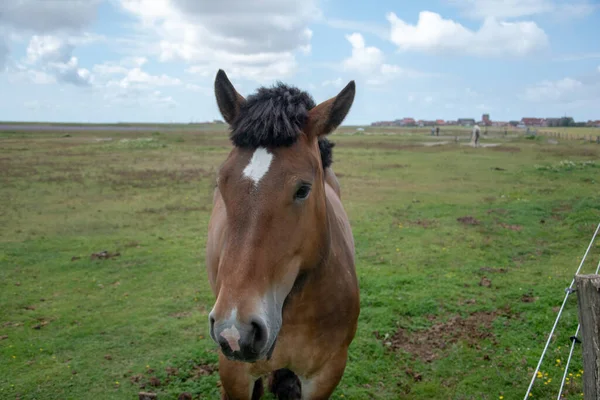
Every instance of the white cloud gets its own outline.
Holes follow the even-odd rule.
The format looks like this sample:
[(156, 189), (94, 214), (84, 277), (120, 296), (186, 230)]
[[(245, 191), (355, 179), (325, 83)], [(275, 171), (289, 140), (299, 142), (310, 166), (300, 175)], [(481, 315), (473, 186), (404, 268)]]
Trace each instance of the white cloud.
[(71, 0), (67, 1), (47, 0), (8, 0), (0, 2), (0, 25), (7, 26), (19, 31), (25, 31), (37, 33), (79, 32), (89, 25), (95, 19), (97, 7), (101, 0)]
[(581, 92), (584, 87), (583, 83), (581, 81), (567, 77), (563, 79), (555, 81), (544, 81), (532, 86), (526, 88), (523, 98), (526, 100), (533, 102), (544, 102), (553, 101), (570, 100), (579, 93)]
[(260, 81), (291, 76), (296, 70), (296, 53), (307, 54), (311, 49), (312, 32), (307, 25), (321, 14), (314, 0), (296, 0), (292, 1), (266, 0), (256, 3), (240, 0), (201, 2), (189, 0), (120, 0), (122, 8), (140, 21), (139, 30), (147, 38), (138, 50), (164, 61), (182, 60), (192, 65), (188, 72), (214, 74), (219, 67), (225, 69), (229, 75)]
[(112, 81), (108, 83), (109, 86), (116, 85), (125, 89), (134, 86), (154, 87), (167, 86), (173, 86), (180, 85), (181, 81), (177, 78), (171, 77), (165, 74), (157, 75), (151, 75), (137, 67), (136, 67), (128, 71), (127, 72), (125, 77), (118, 81)]
[(0, 72), (3, 72), (5, 68), (8, 56), (9, 50), (8, 46), (4, 39), (0, 37)]
[(54, 36), (47, 35), (43, 36), (33, 35), (26, 50), (28, 62), (35, 63), (39, 61), (44, 62), (67, 62), (70, 58), (73, 51), (73, 46), (66, 41)]
[(390, 39), (402, 51), (418, 51), (439, 54), (446, 54), (469, 55), (487, 57), (516, 56), (524, 56), (545, 48), (548, 44), (548, 38), (544, 31), (533, 22), (504, 22), (488, 17), (478, 31), (473, 31), (452, 20), (442, 18), (438, 13), (424, 11), (419, 13), (419, 19), (416, 25), (412, 25), (398, 18), (395, 13), (388, 13), (387, 18), (391, 25)]
[[(72, 84), (78, 86), (89, 86), (92, 82), (93, 78), (89, 70), (80, 67), (77, 58), (72, 55), (74, 47), (70, 42), (69, 38), (50, 35), (39, 36), (33, 35), (26, 50), (27, 56), (27, 63), (36, 67), (45, 73), (54, 76), (56, 82)], [(41, 82), (37, 78), (31, 82)]]
[(328, 86), (339, 87), (337, 88), (342, 87), (343, 83), (343, 81), (341, 77), (339, 77), (333, 80), (326, 80), (322, 82), (322, 86)]
[(476, 19), (485, 19), (491, 17), (502, 19), (529, 17), (542, 14), (553, 14), (562, 18), (573, 17), (579, 17), (587, 15), (597, 6), (586, 0), (566, 1), (538, 0), (450, 0), (450, 3), (455, 5), (462, 9), (465, 16)]
[(72, 57), (66, 62), (52, 62), (48, 64), (48, 70), (54, 74), (58, 82), (69, 83), (78, 86), (88, 86), (92, 84), (93, 78), (89, 70), (78, 67), (78, 60), (76, 57)]
[[(31, 82), (41, 84), (56, 83), (67, 83), (79, 86), (89, 86), (93, 80), (89, 70), (79, 67), (77, 58), (72, 55), (76, 46), (89, 44), (104, 38), (98, 35), (83, 33), (83, 29), (91, 23), (95, 17), (95, 13), (100, 0), (77, 0), (63, 1), (41, 0), (0, 1), (0, 31), (4, 37), (11, 40), (20, 40), (30, 37), (26, 52), (26, 62), (30, 67), (26, 67), (17, 62), (11, 61), (8, 72), (14, 74), (17, 80), (26, 79)], [(0, 45), (0, 72), (9, 58), (8, 45), (4, 48)]]
[(149, 91), (138, 88), (127, 90), (122, 89), (106, 91), (103, 98), (108, 102), (106, 106), (133, 107), (138, 107), (143, 106), (173, 108), (177, 106), (177, 103), (172, 96), (166, 95), (158, 90)]
[(383, 39), (388, 39), (388, 31), (387, 27), (376, 24), (360, 21), (345, 20), (343, 19), (329, 18), (324, 22), (330, 27), (342, 30), (351, 31), (356, 31), (373, 34)]
[(346, 35), (346, 38), (350, 43), (352, 47), (352, 56), (344, 60), (342, 64), (345, 69), (365, 73), (371, 72), (378, 68), (382, 65), (384, 58), (383, 52), (379, 48), (371, 46), (366, 46), (363, 36), (357, 32), (350, 35)]
[(110, 61), (100, 64), (94, 65), (93, 70), (96, 74), (105, 76), (110, 75), (126, 75), (129, 71), (130, 68), (138, 68), (142, 66), (147, 62), (147, 58), (143, 57), (128, 57), (123, 59), (118, 62)]
[(12, 69), (9, 79), (13, 82), (24, 82), (38, 84), (43, 85), (56, 83), (56, 78), (53, 76), (43, 71), (37, 70), (18, 64)]
[(534, 106), (541, 108), (557, 110), (562, 113), (566, 110), (573, 110), (570, 112), (581, 112), (582, 109), (595, 110), (600, 109), (600, 68), (596, 69), (594, 68), (588, 73), (575, 77), (566, 77), (555, 81), (545, 80), (533, 85), (528, 86), (518, 97)]
[(352, 47), (352, 52), (350, 57), (342, 61), (343, 70), (356, 72), (366, 76), (366, 83), (370, 85), (382, 85), (394, 79), (404, 77), (410, 77), (415, 78), (425, 76), (432, 76), (435, 74), (429, 74), (391, 64), (385, 63), (385, 57), (383, 53), (379, 48), (372, 46), (366, 46), (363, 36), (359, 33), (354, 33), (350, 35), (346, 35), (346, 38)]

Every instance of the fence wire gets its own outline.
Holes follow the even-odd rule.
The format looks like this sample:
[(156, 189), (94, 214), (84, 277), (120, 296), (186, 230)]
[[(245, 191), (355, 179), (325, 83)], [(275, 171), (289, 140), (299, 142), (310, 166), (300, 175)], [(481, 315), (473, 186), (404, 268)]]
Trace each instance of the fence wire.
[(532, 388), (535, 381), (536, 377), (549, 345), (557, 325), (569, 296), (573, 290), (573, 285), (575, 281), (575, 276), (578, 275), (583, 265), (592, 246), (600, 228), (600, 223), (599, 223), (583, 257), (576, 272), (575, 273), (570, 285), (566, 290), (565, 296), (551, 331), (549, 335), (544, 348), (533, 375), (526, 393), (525, 392), (524, 400), (527, 400)]
[[(566, 379), (570, 363), (575, 345), (578, 341), (578, 334), (581, 326), (582, 325), (578, 324), (575, 334), (572, 338), (572, 342), (570, 351), (566, 366), (565, 367), (565, 371), (562, 380), (557, 400), (561, 400), (561, 397), (563, 389)], [(600, 271), (600, 262), (599, 260), (595, 273), (597, 276)]]

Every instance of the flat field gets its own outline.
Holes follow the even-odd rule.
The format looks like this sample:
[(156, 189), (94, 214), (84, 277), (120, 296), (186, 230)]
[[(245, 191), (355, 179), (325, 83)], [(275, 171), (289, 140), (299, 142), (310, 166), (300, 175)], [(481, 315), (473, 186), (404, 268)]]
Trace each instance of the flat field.
[[(343, 200), (355, 234), (357, 267), (361, 290), (361, 316), (346, 372), (333, 398), (364, 399), (522, 399), (564, 295), (600, 217), (600, 146), (576, 141), (550, 143), (542, 138), (485, 137), (481, 142), (498, 146), (474, 148), (452, 141), (432, 146), (427, 133), (408, 135), (344, 135), (354, 129), (344, 128), (330, 138), (335, 142), (333, 167), (342, 184)], [(215, 173), (231, 147), (222, 126), (141, 130), (0, 131), (0, 399), (135, 399), (139, 391), (157, 392), (160, 399), (175, 399), (184, 391), (204, 400), (218, 398), (217, 352), (207, 333), (207, 315), (213, 300), (206, 278), (204, 251)], [(577, 325), (576, 296), (570, 297), (534, 387), (532, 399), (556, 398), (570, 343)], [(581, 348), (576, 346), (564, 398), (581, 399)], [(582, 272), (592, 273), (600, 259), (600, 240), (592, 249)]]

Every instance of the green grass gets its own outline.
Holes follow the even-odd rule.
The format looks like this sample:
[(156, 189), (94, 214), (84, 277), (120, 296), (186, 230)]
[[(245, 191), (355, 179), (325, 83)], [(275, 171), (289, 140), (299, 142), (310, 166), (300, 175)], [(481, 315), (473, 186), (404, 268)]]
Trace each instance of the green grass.
[[(417, 145), (426, 135), (417, 136), (335, 136), (334, 167), (342, 185), (343, 200), (353, 227), (361, 292), (361, 314), (346, 373), (333, 398), (356, 399), (515, 399), (523, 397), (561, 300), (600, 217), (599, 164), (600, 146), (573, 142), (551, 145), (542, 139), (481, 139), (503, 143), (502, 147), (472, 148), (454, 143), (430, 147)], [(207, 313), (213, 302), (205, 274), (204, 251), (215, 170), (230, 150), (225, 131), (204, 130), (195, 132), (70, 132), (70, 138), (59, 132), (0, 133), (0, 310), (0, 399), (112, 399), (135, 398), (141, 384), (168, 400), (187, 390), (197, 398), (218, 398), (217, 352), (207, 333)], [(577, 325), (575, 295), (569, 300), (542, 368), (544, 378), (535, 381), (533, 400), (556, 396), (570, 341)], [(576, 347), (567, 399), (581, 398), (581, 348)], [(591, 252), (583, 272), (592, 272), (600, 258), (600, 240)], [(104, 250), (121, 255), (110, 259), (90, 260), (90, 254)], [(460, 217), (473, 217), (477, 225), (459, 223)], [(483, 276), (491, 281), (491, 286), (480, 286)]]

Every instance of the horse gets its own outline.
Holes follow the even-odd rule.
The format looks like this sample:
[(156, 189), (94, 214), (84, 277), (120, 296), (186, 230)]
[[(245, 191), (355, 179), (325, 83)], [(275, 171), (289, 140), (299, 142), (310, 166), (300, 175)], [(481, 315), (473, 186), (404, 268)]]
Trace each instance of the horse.
[(342, 379), (347, 363), (349, 348), (355, 337), (360, 312), (358, 279), (355, 268), (355, 251), (353, 233), (341, 199), (340, 184), (331, 166), (333, 144), (326, 137), (343, 122), (355, 98), (355, 82), (351, 81), (335, 96), (317, 105), (308, 93), (279, 81), (271, 87), (263, 86), (246, 98), (238, 93), (223, 70), (219, 69), (213, 84), (218, 108), (228, 126), (232, 149), (218, 170), (213, 196), (213, 207), (209, 222), (206, 249), (206, 264), (208, 280), (216, 301), (209, 315), (209, 335), (218, 346), (221, 400), (259, 400), (268, 389), (279, 399), (328, 399)]

